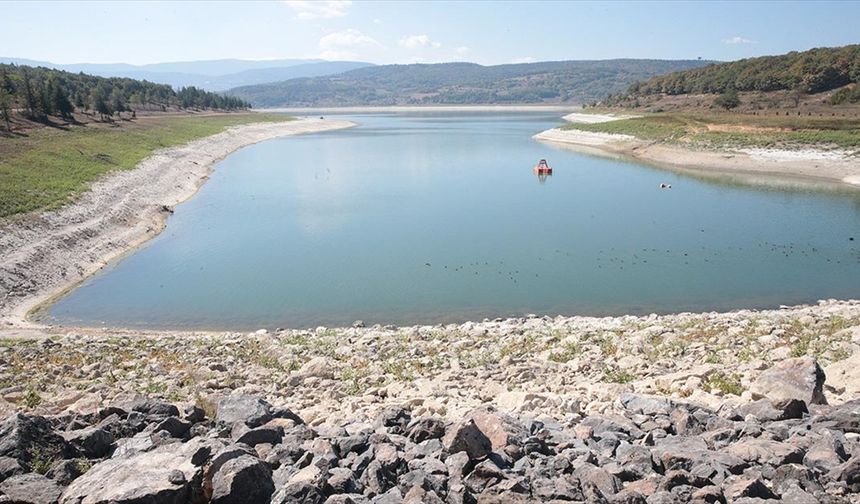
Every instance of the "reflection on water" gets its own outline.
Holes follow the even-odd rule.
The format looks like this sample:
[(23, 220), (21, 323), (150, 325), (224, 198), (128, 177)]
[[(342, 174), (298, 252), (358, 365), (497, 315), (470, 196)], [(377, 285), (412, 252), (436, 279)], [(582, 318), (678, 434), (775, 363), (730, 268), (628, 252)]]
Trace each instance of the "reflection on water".
[[(860, 192), (805, 186), (749, 186), (731, 178), (659, 170), (636, 162), (588, 156), (532, 140), (531, 136), (562, 121), (552, 113), (429, 113), (352, 115), (359, 128), (276, 140), (247, 147), (225, 159), (195, 197), (177, 207), (164, 232), (137, 252), (99, 273), (49, 309), (47, 319), (68, 324), (219, 328), (291, 327), (348, 324), (358, 318), (370, 323), (431, 323), (530, 313), (603, 314), (664, 312), (759, 307), (860, 296), (860, 245), (848, 237), (860, 236)], [(551, 161), (556, 178), (534, 174), (532, 167), (539, 158)], [(672, 190), (660, 190), (660, 183), (672, 184)]]

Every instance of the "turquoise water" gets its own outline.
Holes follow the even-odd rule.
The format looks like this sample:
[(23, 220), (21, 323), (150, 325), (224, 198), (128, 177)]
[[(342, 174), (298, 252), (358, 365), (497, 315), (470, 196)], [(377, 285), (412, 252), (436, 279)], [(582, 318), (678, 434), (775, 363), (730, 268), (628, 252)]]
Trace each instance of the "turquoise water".
[[(346, 116), (360, 125), (352, 129), (273, 140), (241, 149), (217, 165), (214, 174), (194, 198), (178, 206), (165, 231), (138, 251), (111, 265), (49, 308), (46, 321), (71, 324), (169, 328), (215, 328), (304, 327), (348, 324), (359, 318), (369, 323), (431, 323), (525, 314), (612, 314), (717, 310), (809, 302), (824, 298), (860, 297), (860, 195), (850, 191), (762, 189), (727, 182), (702, 180), (634, 163), (582, 155), (532, 140), (531, 135), (563, 122), (552, 113), (423, 113)], [(530, 168), (545, 157), (556, 172), (544, 181), (538, 180)], [(673, 189), (659, 190), (660, 182), (672, 183)]]

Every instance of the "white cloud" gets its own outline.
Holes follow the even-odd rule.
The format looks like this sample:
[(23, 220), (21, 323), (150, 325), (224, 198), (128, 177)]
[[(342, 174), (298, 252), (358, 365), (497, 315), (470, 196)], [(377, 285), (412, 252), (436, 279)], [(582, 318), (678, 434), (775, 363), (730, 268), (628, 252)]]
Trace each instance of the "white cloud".
[(373, 21), (374, 24), (381, 24), (382, 22), (382, 20), (378, 18), (374, 18)]
[(749, 44), (756, 43), (756, 41), (739, 36), (736, 36), (723, 40), (723, 43), (728, 44)]
[(528, 63), (532, 63), (536, 61), (537, 60), (533, 57), (529, 56), (527, 57), (517, 58), (513, 60), (512, 61), (511, 63), (515, 64)]
[(322, 37), (319, 42), (319, 46), (321, 50), (320, 56), (325, 59), (351, 59), (356, 58), (355, 50), (371, 48), (380, 48), (385, 47), (372, 37), (368, 36), (357, 30), (353, 29), (347, 29), (342, 31), (330, 33)]
[(410, 35), (399, 39), (398, 44), (404, 47), (411, 49), (422, 47), (430, 47), (437, 48), (441, 47), (441, 43), (433, 41), (425, 34), (419, 35)]
[(460, 55), (463, 55), (469, 52), (469, 48), (465, 46), (462, 46), (455, 48), (455, 52)]
[(296, 0), (281, 0), (296, 13), (296, 18), (302, 20), (328, 19), (342, 17), (346, 16), (347, 10), (352, 4), (352, 0), (336, 0), (318, 1)]

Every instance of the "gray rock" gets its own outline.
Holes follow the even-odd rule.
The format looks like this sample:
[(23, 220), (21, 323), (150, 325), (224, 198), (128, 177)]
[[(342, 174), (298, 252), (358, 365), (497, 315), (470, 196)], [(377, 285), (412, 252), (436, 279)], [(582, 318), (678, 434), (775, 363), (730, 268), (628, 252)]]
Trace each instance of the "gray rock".
[(442, 440), (443, 445), (446, 451), (451, 454), (461, 451), (465, 451), (471, 460), (477, 460), (482, 459), (489, 455), (492, 450), (492, 443), (482, 431), (477, 426), (473, 420), (457, 422), (448, 427), (445, 435)]
[(11, 477), (0, 483), (0, 494), (4, 495), (10, 502), (17, 504), (56, 504), (60, 496), (62, 490), (55, 482), (41, 475), (34, 473), (16, 475)]
[(437, 439), (443, 437), (445, 433), (445, 422), (439, 418), (431, 417), (422, 417), (424, 418), (415, 419), (406, 427), (406, 436), (413, 442), (418, 443), (430, 439)]
[(166, 418), (157, 424), (154, 429), (155, 432), (161, 431), (165, 431), (169, 433), (171, 437), (182, 439), (186, 437), (192, 425), (191, 421), (183, 420), (174, 416)]
[[(60, 504), (136, 504), (142, 502), (161, 504), (178, 504), (188, 502), (192, 497), (192, 487), (188, 482), (198, 479), (201, 469), (192, 463), (192, 457), (203, 447), (214, 442), (196, 438), (186, 443), (175, 443), (161, 446), (150, 451), (135, 453), (125, 457), (109, 459), (95, 465), (84, 474), (73, 481), (60, 497)], [(170, 474), (178, 470), (184, 474), (185, 482), (177, 484), (170, 481), (177, 479)]]
[(247, 430), (235, 439), (236, 442), (252, 446), (265, 443), (274, 445), (278, 444), (282, 441), (284, 432), (282, 428), (278, 426), (267, 426), (265, 425), (257, 428)]
[[(76, 456), (76, 450), (60, 436), (54, 432), (48, 420), (42, 417), (17, 413), (8, 417), (0, 423), (0, 457), (8, 457), (17, 460), (22, 468), (32, 470), (31, 466), (34, 462), (41, 463), (50, 463), (57, 460)], [(15, 472), (14, 465), (7, 461), (5, 471)]]
[(617, 493), (621, 488), (621, 482), (614, 476), (604, 469), (590, 464), (585, 464), (573, 471), (573, 476), (579, 480), (584, 491), (587, 485), (592, 485), (597, 488), (604, 497), (608, 497)]
[(212, 487), (211, 504), (268, 504), (275, 490), (271, 470), (263, 463), (254, 457), (246, 455), (225, 461), (212, 477)]
[(789, 401), (793, 399), (804, 401), (807, 405), (814, 404), (827, 404), (823, 392), (823, 386), (825, 379), (825, 374), (815, 359), (810, 356), (783, 360), (761, 374), (755, 382), (751, 385), (750, 390), (754, 399), (767, 398), (778, 408), (782, 407)]
[(246, 395), (234, 394), (223, 398), (219, 401), (216, 416), (216, 420), (225, 424), (231, 425), (237, 423), (243, 423), (249, 427), (257, 427), (264, 424), (273, 418), (272, 409), (271, 405), (264, 400), (257, 397)]
[(114, 439), (111, 433), (100, 428), (92, 427), (62, 433), (63, 438), (79, 450), (82, 455), (89, 458), (101, 458), (107, 456), (110, 452), (113, 446)]

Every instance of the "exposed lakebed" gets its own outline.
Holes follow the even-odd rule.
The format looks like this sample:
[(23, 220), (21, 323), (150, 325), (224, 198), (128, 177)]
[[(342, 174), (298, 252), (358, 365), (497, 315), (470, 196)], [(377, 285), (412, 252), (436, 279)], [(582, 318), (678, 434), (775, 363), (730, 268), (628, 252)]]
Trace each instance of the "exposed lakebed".
[[(358, 128), (273, 140), (241, 149), (217, 165), (212, 176), (195, 197), (177, 207), (164, 232), (136, 252), (111, 265), (48, 308), (44, 321), (81, 325), (108, 325), (160, 328), (248, 328), (286, 326), (345, 325), (355, 320), (399, 324), (432, 323), (528, 313), (607, 314), (720, 310), (809, 302), (822, 298), (860, 297), (860, 193), (855, 191), (755, 188), (716, 179), (708, 181), (625, 161), (586, 156), (532, 140), (531, 136), (562, 122), (555, 113), (436, 113), (348, 115)], [(554, 167), (554, 175), (541, 183), (530, 168), (543, 157)]]

